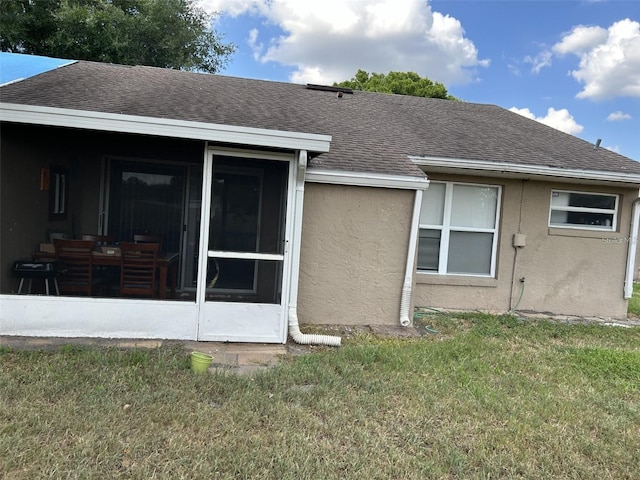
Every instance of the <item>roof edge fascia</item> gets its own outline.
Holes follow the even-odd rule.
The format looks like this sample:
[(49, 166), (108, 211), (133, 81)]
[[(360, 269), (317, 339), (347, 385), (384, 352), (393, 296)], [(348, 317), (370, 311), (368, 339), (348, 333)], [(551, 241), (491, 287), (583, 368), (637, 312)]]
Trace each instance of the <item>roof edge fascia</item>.
[(640, 174), (606, 171), (601, 171), (581, 169), (567, 169), (536, 165), (515, 164), (506, 162), (495, 162), (437, 157), (409, 156), (410, 160), (418, 166), (457, 170), (483, 171), (501, 174), (515, 174), (523, 178), (534, 177), (550, 177), (567, 180), (569, 179), (602, 182), (609, 182), (633, 185), (640, 185)]
[(151, 117), (39, 106), (7, 103), (0, 103), (0, 121), (53, 126), (113, 132), (127, 133), (247, 145), (291, 149), (302, 149), (321, 153), (328, 152), (332, 137), (327, 135), (266, 129)]
[(356, 186), (398, 189), (425, 190), (429, 185), (429, 181), (426, 176), (424, 177), (382, 174), (363, 172), (356, 172), (337, 170), (313, 168), (309, 168), (306, 173), (305, 182), (332, 184)]

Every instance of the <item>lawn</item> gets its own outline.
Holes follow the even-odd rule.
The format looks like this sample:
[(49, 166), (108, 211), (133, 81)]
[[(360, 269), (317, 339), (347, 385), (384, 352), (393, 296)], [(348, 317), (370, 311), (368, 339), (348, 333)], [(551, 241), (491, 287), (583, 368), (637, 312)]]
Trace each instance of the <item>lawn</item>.
[(382, 339), (359, 333), (347, 339), (340, 349), (319, 348), (313, 353), (284, 360), (280, 365), (250, 377), (221, 374), (198, 376), (189, 371), (187, 354), (179, 348), (163, 348), (147, 351), (67, 347), (53, 351), (14, 351), (0, 348), (0, 478), (17, 479), (52, 478), (289, 479), (567, 478), (640, 479), (640, 328), (558, 324), (484, 315), (448, 315), (423, 313), (419, 321), (425, 336), (415, 339)]
[(636, 282), (633, 285), (633, 291), (632, 298), (629, 299), (628, 306), (628, 312), (630, 316), (635, 317), (640, 317), (640, 283)]

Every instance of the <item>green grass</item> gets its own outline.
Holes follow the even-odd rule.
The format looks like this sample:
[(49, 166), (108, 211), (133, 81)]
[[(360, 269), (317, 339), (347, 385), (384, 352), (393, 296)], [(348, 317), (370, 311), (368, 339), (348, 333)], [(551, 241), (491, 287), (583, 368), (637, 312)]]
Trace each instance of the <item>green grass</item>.
[(633, 293), (631, 298), (628, 303), (628, 312), (630, 316), (640, 317), (640, 283), (634, 283), (633, 288)]
[(189, 371), (187, 353), (177, 348), (132, 351), (69, 347), (54, 351), (15, 351), (0, 348), (0, 478), (21, 479), (46, 478), (331, 479), (520, 478), (631, 479), (640, 477), (640, 329), (523, 321), (510, 316), (432, 314), (422, 315), (418, 322), (438, 333), (411, 340), (381, 339), (361, 333), (345, 340), (344, 346), (290, 359), (252, 378), (221, 374), (198, 376)]

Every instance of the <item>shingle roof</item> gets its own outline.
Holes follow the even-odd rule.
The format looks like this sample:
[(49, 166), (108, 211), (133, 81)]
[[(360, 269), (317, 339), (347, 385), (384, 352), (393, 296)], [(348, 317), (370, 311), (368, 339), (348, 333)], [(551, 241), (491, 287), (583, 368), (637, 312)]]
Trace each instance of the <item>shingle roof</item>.
[(496, 106), (472, 103), (356, 91), (338, 98), (335, 92), (308, 89), (302, 85), (230, 77), (140, 66), (133, 67), (82, 61), (0, 88), (0, 98), (2, 102), (103, 112), (332, 135), (331, 151), (313, 159), (312, 166), (319, 168), (402, 175), (421, 175), (420, 170), (408, 159), (409, 155), (511, 163), (573, 169), (583, 169), (640, 174), (640, 163), (602, 148), (595, 150), (592, 144)]

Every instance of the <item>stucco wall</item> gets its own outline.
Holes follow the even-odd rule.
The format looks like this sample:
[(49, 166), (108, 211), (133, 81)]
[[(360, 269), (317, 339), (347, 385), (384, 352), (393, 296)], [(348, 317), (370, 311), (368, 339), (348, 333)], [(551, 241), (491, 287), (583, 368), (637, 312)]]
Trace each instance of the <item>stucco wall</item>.
[(301, 323), (338, 324), (398, 324), (401, 292), (405, 269), (412, 211), (415, 192), (379, 188), (343, 186), (307, 183), (305, 189), (298, 310)]
[[(479, 278), (416, 274), (415, 305), (439, 308), (506, 311), (517, 305), (518, 310), (524, 310), (569, 315), (622, 317), (626, 315), (627, 303), (623, 298), (623, 289), (630, 223), (631, 202), (637, 197), (637, 189), (530, 181), (431, 175), (432, 179), (503, 185), (496, 278)], [(548, 227), (551, 189), (620, 194), (620, 204), (617, 230), (613, 232), (594, 231)], [(526, 246), (516, 250), (512, 245), (513, 234), (520, 232), (526, 235)], [(523, 292), (520, 279), (525, 278)]]

